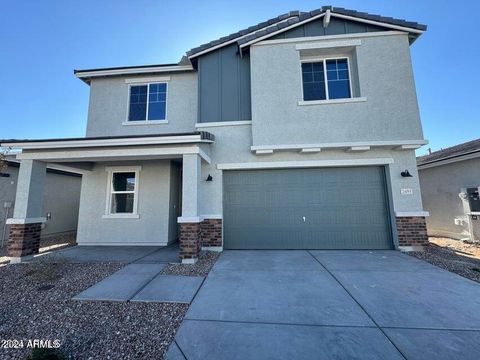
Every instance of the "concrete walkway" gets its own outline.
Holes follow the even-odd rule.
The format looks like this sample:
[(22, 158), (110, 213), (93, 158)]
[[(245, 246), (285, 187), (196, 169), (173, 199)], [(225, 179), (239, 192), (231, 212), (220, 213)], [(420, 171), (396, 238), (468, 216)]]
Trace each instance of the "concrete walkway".
[(477, 359), (480, 352), (480, 284), (466, 279), (399, 252), (391, 251), (227, 251), (222, 254), (195, 297), (167, 355), (167, 359), (332, 359)]
[(49, 261), (53, 262), (62, 261), (73, 263), (106, 262), (131, 263), (155, 263), (160, 264), (175, 263), (179, 263), (179, 247), (177, 243), (163, 247), (157, 246), (76, 246), (60, 250), (38, 255), (31, 260), (31, 262), (40, 261)]
[(110, 261), (128, 263), (125, 267), (75, 296), (72, 300), (97, 301), (120, 301), (155, 302), (169, 302), (190, 303), (205, 278), (203, 277), (160, 275), (167, 263), (179, 263), (179, 252), (178, 243), (167, 247), (125, 247), (79, 246), (51, 254), (47, 260), (55, 261), (82, 262)]

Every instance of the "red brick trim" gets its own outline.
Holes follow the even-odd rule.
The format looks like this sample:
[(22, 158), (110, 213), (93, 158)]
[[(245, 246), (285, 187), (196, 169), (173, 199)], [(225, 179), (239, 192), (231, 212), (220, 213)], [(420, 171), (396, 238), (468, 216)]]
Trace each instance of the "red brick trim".
[(12, 257), (21, 257), (31, 255), (38, 254), (40, 245), (41, 223), (31, 223), (29, 224), (14, 224), (10, 225), (10, 230), (8, 242), (7, 247), (8, 255)]
[(426, 224), (425, 217), (396, 217), (396, 224), (399, 243), (399, 246), (423, 246), (428, 244), (428, 240)]
[(180, 242), (180, 257), (182, 260), (187, 259), (197, 259), (199, 255), (201, 247), (201, 223), (180, 223), (180, 234), (179, 238)]
[(222, 219), (205, 219), (201, 224), (201, 247), (222, 247)]

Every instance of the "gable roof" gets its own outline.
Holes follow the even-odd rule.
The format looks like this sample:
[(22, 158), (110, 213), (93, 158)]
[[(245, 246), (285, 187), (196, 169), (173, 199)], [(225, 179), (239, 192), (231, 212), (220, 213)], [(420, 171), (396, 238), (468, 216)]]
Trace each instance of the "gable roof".
[(328, 13), (332, 16), (370, 23), (394, 29), (407, 31), (413, 34), (414, 38), (417, 37), (427, 29), (426, 25), (415, 22), (372, 14), (341, 8), (329, 6), (324, 6), (320, 8), (309, 12), (292, 11), (258, 24), (204, 44), (194, 48), (187, 52), (188, 58), (193, 58), (205, 53), (235, 42), (241, 47), (249, 45), (256, 40), (261, 39), (273, 33), (290, 28), (321, 17)]
[(276, 34), (325, 16), (331, 16), (375, 25), (394, 30), (409, 32), (412, 42), (426, 30), (427, 26), (415, 22), (372, 14), (331, 6), (325, 6), (309, 12), (291, 11), (247, 28), (196, 47), (188, 51), (177, 64), (165, 64), (121, 67), (74, 70), (74, 75), (88, 84), (92, 78), (99, 77), (125, 75), (148, 74), (194, 71), (195, 58), (199, 56), (225, 46), (236, 43), (238, 47), (243, 48)]
[(444, 160), (458, 158), (462, 156), (478, 153), (480, 153), (480, 139), (476, 139), (471, 141), (440, 150), (427, 155), (418, 157), (417, 160), (417, 165), (420, 166), (442, 161)]

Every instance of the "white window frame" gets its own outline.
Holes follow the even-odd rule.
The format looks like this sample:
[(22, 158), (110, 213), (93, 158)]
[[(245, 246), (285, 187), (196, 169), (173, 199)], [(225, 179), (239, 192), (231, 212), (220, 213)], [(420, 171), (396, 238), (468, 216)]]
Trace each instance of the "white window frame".
[[(156, 81), (154, 77), (150, 79), (146, 79), (143, 82), (140, 78), (137, 82), (134, 79), (126, 80), (128, 87), (127, 108), (126, 119), (123, 123), (123, 125), (143, 125), (164, 124), (168, 124), (168, 104), (169, 82), (169, 78), (160, 78)], [(149, 101), (150, 91), (150, 84), (166, 84), (166, 89), (165, 112), (165, 119), (157, 120), (148, 120)], [(147, 94), (146, 113), (145, 120), (129, 120), (130, 106), (131, 86), (143, 86), (147, 85)]]
[[(314, 103), (323, 102), (341, 102), (342, 100), (347, 101), (354, 98), (352, 90), (352, 82), (350, 62), (350, 57), (347, 55), (338, 55), (333, 57), (329, 56), (321, 57), (317, 56), (313, 57), (303, 57), (300, 61), (301, 92), (301, 102), (305, 104), (310, 102)], [(328, 86), (328, 82), (326, 64), (326, 60), (342, 60), (347, 59), (348, 74), (349, 80), (349, 85), (350, 97), (346, 98), (334, 99), (330, 99), (329, 95)], [(323, 62), (324, 74), (325, 89), (326, 93), (326, 99), (322, 100), (304, 100), (303, 77), (303, 73), (301, 67), (302, 63), (314, 63), (317, 62)]]
[[(127, 166), (113, 167), (107, 166), (105, 169), (107, 173), (106, 200), (105, 213), (102, 217), (105, 218), (139, 218), (138, 209), (138, 205), (139, 181), (139, 177), (141, 169), (141, 166)], [(134, 193), (133, 213), (111, 213), (112, 194), (120, 194), (123, 193)], [(133, 191), (113, 191), (112, 185), (113, 181), (113, 177), (115, 173), (125, 173), (128, 172), (135, 172), (135, 186)]]

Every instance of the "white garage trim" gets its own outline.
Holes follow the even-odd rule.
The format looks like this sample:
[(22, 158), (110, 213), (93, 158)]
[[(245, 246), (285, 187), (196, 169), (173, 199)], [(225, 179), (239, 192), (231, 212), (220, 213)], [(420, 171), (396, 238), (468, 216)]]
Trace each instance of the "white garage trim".
[(265, 162), (232, 163), (217, 164), (217, 169), (222, 170), (260, 169), (290, 168), (328, 167), (358, 166), (383, 165), (395, 163), (394, 162), (393, 158), (375, 158), (373, 159), (356, 159), (334, 160), (323, 160), (301, 161), (287, 161)]

